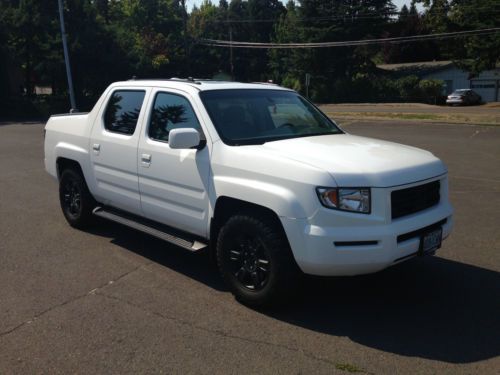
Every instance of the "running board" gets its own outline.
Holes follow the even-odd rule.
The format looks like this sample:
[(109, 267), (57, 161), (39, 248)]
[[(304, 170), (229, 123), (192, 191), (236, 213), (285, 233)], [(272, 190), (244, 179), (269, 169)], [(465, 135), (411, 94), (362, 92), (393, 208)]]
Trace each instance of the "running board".
[(207, 247), (207, 244), (204, 243), (197, 240), (186, 238), (182, 238), (167, 232), (167, 228), (159, 228), (161, 224), (156, 225), (145, 220), (137, 219), (131, 215), (113, 210), (109, 210), (101, 207), (97, 207), (93, 210), (93, 214), (97, 216), (126, 226), (131, 228), (153, 236), (165, 241), (173, 244), (192, 252), (197, 252)]

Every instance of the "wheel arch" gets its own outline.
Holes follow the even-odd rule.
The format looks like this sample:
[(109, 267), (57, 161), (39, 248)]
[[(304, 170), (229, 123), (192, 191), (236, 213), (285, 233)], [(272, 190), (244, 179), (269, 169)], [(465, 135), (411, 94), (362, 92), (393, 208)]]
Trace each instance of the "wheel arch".
[(60, 179), (63, 171), (67, 169), (73, 169), (78, 172), (85, 178), (83, 171), (79, 162), (75, 160), (64, 157), (59, 157), (56, 159), (56, 163), (57, 177), (59, 181)]
[(283, 234), (288, 241), (285, 230), (277, 213), (273, 210), (267, 207), (251, 202), (227, 196), (219, 196), (216, 201), (210, 225), (210, 256), (212, 260), (215, 260), (215, 251), (218, 234), (221, 228), (228, 219), (235, 214), (242, 213), (264, 216), (275, 223), (282, 231)]

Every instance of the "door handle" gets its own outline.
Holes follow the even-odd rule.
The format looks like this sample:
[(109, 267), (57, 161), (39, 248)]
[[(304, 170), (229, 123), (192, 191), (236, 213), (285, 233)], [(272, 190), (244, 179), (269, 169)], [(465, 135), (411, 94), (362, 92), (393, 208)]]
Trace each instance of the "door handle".
[(141, 162), (142, 166), (148, 168), (150, 166), (151, 162), (151, 154), (141, 154)]
[(93, 151), (97, 154), (99, 154), (100, 150), (100, 144), (96, 143), (94, 143), (92, 147)]

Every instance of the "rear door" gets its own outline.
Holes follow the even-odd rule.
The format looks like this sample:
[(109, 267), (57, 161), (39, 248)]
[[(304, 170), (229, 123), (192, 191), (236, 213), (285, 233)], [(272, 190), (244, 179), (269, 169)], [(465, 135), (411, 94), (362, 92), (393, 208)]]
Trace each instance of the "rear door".
[(96, 188), (95, 194), (97, 199), (104, 204), (118, 208), (137, 214), (142, 214), (138, 184), (137, 165), (137, 151), (140, 134), (139, 128), (144, 116), (143, 109), (148, 89), (126, 88), (120, 87), (110, 91), (108, 99), (97, 117), (92, 130), (90, 145), (91, 158)]
[(156, 89), (151, 92), (151, 103), (139, 143), (138, 163), (139, 167), (138, 173), (142, 207), (144, 215), (148, 218), (179, 229), (201, 236), (206, 236), (209, 204), (208, 193), (209, 167), (209, 148), (206, 144), (203, 149), (171, 149), (168, 143), (169, 132), (173, 129), (182, 127), (198, 129), (203, 140), (204, 136), (195, 108), (189, 95), (178, 90)]

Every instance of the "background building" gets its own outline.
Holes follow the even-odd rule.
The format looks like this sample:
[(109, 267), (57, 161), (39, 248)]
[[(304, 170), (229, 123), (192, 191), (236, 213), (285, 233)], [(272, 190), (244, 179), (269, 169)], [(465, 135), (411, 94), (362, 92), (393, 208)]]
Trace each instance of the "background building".
[(479, 94), (484, 102), (494, 102), (500, 100), (499, 89), (500, 91), (500, 64), (495, 69), (485, 71), (475, 76), (470, 73), (459, 68), (451, 61), (433, 61), (427, 62), (392, 64), (387, 64), (377, 65), (378, 68), (389, 72), (397, 76), (415, 75), (422, 79), (438, 79), (444, 81), (443, 94), (449, 95), (453, 90), (470, 88)]

